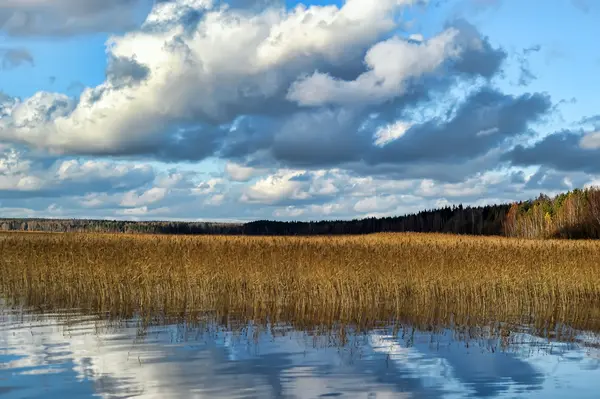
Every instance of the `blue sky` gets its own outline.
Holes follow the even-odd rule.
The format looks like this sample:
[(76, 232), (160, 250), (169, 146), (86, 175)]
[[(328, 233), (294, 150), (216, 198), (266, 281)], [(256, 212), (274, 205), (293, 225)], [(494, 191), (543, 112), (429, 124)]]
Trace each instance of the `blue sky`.
[(600, 6), (591, 0), (518, 1), (514, 0), (437, 0), (416, 3), (408, 0), (290, 1), (232, 1), (227, 10), (207, 0), (175, 0), (153, 4), (151, 0), (37, 0), (26, 3), (9, 0), (0, 10), (0, 217), (20, 216), (214, 220), (346, 218), (400, 214), (451, 203), (478, 204), (525, 199), (543, 192), (554, 193), (600, 182), (600, 104), (600, 48), (594, 43), (600, 35)]

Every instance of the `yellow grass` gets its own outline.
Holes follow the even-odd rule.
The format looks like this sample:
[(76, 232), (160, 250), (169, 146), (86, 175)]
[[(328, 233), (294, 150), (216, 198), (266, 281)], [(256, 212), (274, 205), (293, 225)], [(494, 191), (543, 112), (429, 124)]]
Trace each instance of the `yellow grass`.
[(105, 234), (30, 234), (0, 233), (0, 289), (6, 297), (45, 309), (80, 308), (122, 315), (137, 312), (144, 314), (206, 312), (226, 313), (315, 325), (337, 321), (344, 323), (371, 324), (399, 317), (426, 325), (440, 321), (457, 323), (500, 320), (556, 324), (562, 321), (580, 327), (600, 330), (600, 243), (589, 241), (543, 241), (427, 234), (381, 234), (365, 236), (323, 237), (258, 237), (111, 235)]

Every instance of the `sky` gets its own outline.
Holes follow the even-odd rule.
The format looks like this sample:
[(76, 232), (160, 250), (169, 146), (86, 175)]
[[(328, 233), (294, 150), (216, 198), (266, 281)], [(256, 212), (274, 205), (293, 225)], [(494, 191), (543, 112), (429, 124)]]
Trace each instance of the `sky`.
[(261, 219), (292, 220), (344, 219), (404, 214), (453, 204), (476, 205), (510, 202), (600, 184), (600, 46), (595, 45), (600, 33), (600, 4), (592, 0), (377, 0), (1, 0), (0, 5), (0, 217), (97, 218), (102, 219), (243, 221)]

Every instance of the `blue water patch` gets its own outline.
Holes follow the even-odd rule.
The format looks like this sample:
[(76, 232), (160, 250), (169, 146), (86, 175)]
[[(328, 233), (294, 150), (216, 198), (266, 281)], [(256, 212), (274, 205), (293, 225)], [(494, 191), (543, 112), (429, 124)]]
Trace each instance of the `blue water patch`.
[(6, 317), (0, 328), (0, 396), (4, 398), (170, 397), (270, 398), (405, 397), (450, 398), (560, 398), (565, 397), (596, 398), (600, 388), (600, 354), (597, 334), (582, 331), (572, 343), (539, 337), (523, 328), (512, 333), (509, 343), (498, 337), (479, 337), (466, 341), (452, 330), (421, 331), (407, 326), (395, 331), (391, 326), (354, 334), (350, 330), (341, 341), (336, 331), (318, 334), (294, 329), (291, 325), (261, 326), (249, 322), (236, 329), (212, 323), (200, 327), (185, 323), (161, 325), (140, 328), (139, 320), (133, 319), (113, 325), (98, 318), (70, 314), (68, 324), (58, 315), (33, 316), (22, 314)]

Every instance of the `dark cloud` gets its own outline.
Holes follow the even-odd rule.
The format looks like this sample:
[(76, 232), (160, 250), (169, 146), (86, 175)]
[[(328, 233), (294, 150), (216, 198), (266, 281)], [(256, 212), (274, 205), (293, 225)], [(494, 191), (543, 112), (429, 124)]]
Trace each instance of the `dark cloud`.
[[(504, 94), (491, 88), (485, 88), (468, 97), (448, 118), (435, 118), (421, 124), (414, 125), (398, 138), (380, 147), (374, 144), (374, 135), (381, 129), (394, 123), (394, 119), (382, 119), (386, 112), (372, 118), (369, 111), (359, 112), (341, 108), (299, 112), (281, 122), (254, 128), (252, 134), (241, 128), (239, 134), (250, 139), (237, 144), (235, 152), (226, 137), (223, 145), (229, 150), (221, 154), (227, 157), (252, 160), (251, 164), (262, 165), (270, 163), (292, 167), (312, 168), (341, 167), (363, 175), (374, 174), (396, 175), (395, 178), (436, 178), (446, 181), (452, 181), (484, 169), (493, 168), (498, 165), (499, 154), (489, 153), (506, 146), (510, 139), (528, 133), (528, 126), (546, 114), (551, 108), (551, 100), (544, 94), (525, 94), (517, 97)], [(449, 165), (461, 165), (454, 169)]]
[(484, 154), (510, 138), (526, 133), (529, 124), (536, 121), (551, 108), (551, 101), (547, 96), (540, 94), (525, 94), (518, 97), (510, 96), (489, 88), (485, 88), (472, 95), (461, 105), (452, 119), (445, 121), (435, 119), (420, 125), (415, 125), (400, 138), (380, 149), (376, 149), (371, 156), (370, 163), (404, 163), (427, 160), (436, 161), (460, 162)]
[(459, 183), (479, 172), (494, 170), (500, 166), (500, 156), (501, 154), (499, 150), (493, 150), (482, 156), (456, 163), (451, 163), (444, 161), (434, 161), (428, 160), (416, 161), (409, 163), (399, 163), (371, 164), (361, 163), (353, 164), (348, 166), (358, 176), (376, 176), (382, 179), (398, 180), (413, 179), (432, 179), (439, 182), (450, 183)]
[(520, 170), (519, 171), (515, 171), (510, 173), (510, 177), (509, 179), (510, 183), (515, 184), (524, 184), (526, 181), (526, 177), (524, 172)]
[(157, 154), (154, 148), (148, 148), (148, 155), (152, 156), (153, 154), (163, 161), (172, 162), (177, 162), (182, 160), (199, 161), (214, 155), (218, 148), (221, 139), (225, 134), (223, 128), (207, 125), (203, 125), (177, 129), (177, 133), (170, 135), (164, 139)]
[(107, 79), (113, 86), (118, 87), (136, 84), (146, 79), (150, 73), (150, 69), (146, 66), (139, 63), (134, 59), (123, 57), (116, 57), (112, 56), (109, 60), (106, 73)]
[(326, 110), (307, 113), (300, 113), (293, 116), (283, 124), (275, 136), (271, 150), (273, 156), (278, 160), (295, 166), (312, 167), (328, 166), (355, 161), (359, 161), (364, 152), (369, 151), (371, 137), (358, 131), (361, 123), (360, 116), (344, 110)]
[[(500, 73), (507, 56), (505, 49), (495, 47), (468, 21), (456, 18), (445, 26), (458, 30), (453, 45), (464, 50), (457, 59), (442, 56), (435, 71), (408, 63), (405, 67), (417, 69), (379, 100), (374, 102), (364, 90), (377, 92), (377, 83), (343, 93), (333, 102), (304, 107), (286, 98), (292, 84), (318, 71), (334, 82), (343, 82), (353, 89), (369, 67), (364, 61), (368, 51), (396, 32), (368, 28), (369, 41), (361, 34), (337, 50), (339, 35), (331, 35), (331, 42), (320, 51), (313, 50), (321, 37), (311, 38), (309, 32), (315, 29), (307, 16), (305, 24), (307, 43), (279, 39), (262, 66), (243, 64), (247, 59), (267, 57), (252, 50), (245, 56), (245, 48), (223, 45), (223, 52), (212, 56), (214, 49), (194, 36), (180, 35), (166, 43), (162, 34), (141, 32), (131, 40), (141, 40), (171, 63), (173, 81), (158, 78), (163, 70), (151, 70), (136, 60), (133, 54), (126, 58), (109, 51), (106, 83), (84, 91), (78, 102), (61, 95), (37, 95), (22, 106), (31, 112), (16, 112), (14, 118), (3, 118), (0, 129), (7, 140), (77, 156), (114, 156), (139, 159), (148, 158), (169, 162), (202, 160), (213, 156), (246, 166), (318, 169), (328, 167), (343, 168), (364, 175), (372, 173), (389, 176), (434, 177), (448, 181), (495, 167), (499, 154), (513, 138), (527, 134), (529, 125), (547, 113), (551, 106), (550, 99), (542, 94), (507, 95), (490, 87), (474, 90)], [(157, 6), (148, 21), (159, 25), (166, 21), (181, 27), (180, 14), (203, 11), (202, 7), (192, 8), (181, 1), (175, 11)], [(92, 2), (73, 11), (77, 16), (134, 5), (135, 1), (113, 1), (103, 5)], [(250, 43), (268, 43), (272, 20), (260, 22)], [(384, 133), (392, 136), (381, 139), (382, 132), (399, 122), (412, 125), (404, 131)], [(476, 91), (464, 100), (454, 95), (456, 87)], [(251, 11), (235, 14), (236, 18), (257, 19)], [(64, 7), (71, 0), (63, 0), (53, 5), (54, 9)], [(189, 64), (177, 62), (184, 59), (196, 63), (188, 74)], [(445, 115), (431, 116), (433, 110), (445, 110)], [(213, 29), (207, 21), (200, 29)], [(164, 52), (169, 45), (181, 47)], [(396, 46), (397, 51), (408, 51), (402, 46)], [(385, 66), (385, 54), (379, 61)], [(58, 126), (57, 117), (64, 118)], [(223, 29), (235, 29), (224, 24)], [(527, 52), (539, 51), (532, 47)]]
[[(344, 164), (367, 162), (374, 166), (380, 163), (376, 160), (383, 155), (386, 162), (400, 155), (391, 155), (389, 149), (381, 150), (373, 146), (373, 135), (377, 129), (388, 123), (404, 118), (407, 110), (430, 107), (435, 103), (439, 104), (443, 95), (461, 78), (466, 79), (479, 76), (489, 79), (499, 73), (507, 54), (503, 49), (492, 47), (487, 38), (482, 38), (477, 29), (466, 20), (458, 19), (447, 25), (459, 29), (459, 41), (481, 40), (482, 45), (475, 49), (470, 49), (462, 54), (459, 60), (450, 64), (446, 74), (429, 76), (410, 81), (404, 94), (382, 105), (378, 105), (357, 110), (331, 107), (325, 107), (312, 111), (302, 111), (295, 107), (290, 107), (289, 102), (278, 100), (279, 106), (275, 103), (270, 107), (260, 107), (264, 110), (283, 110), (281, 104), (289, 104), (284, 113), (271, 113), (269, 118), (246, 118), (234, 135), (226, 137), (220, 154), (222, 157), (248, 161), (254, 166), (267, 160), (251, 157), (254, 152), (267, 152), (275, 163), (297, 167), (320, 167)], [(549, 98), (536, 94), (529, 99), (524, 98), (517, 99), (517, 108), (524, 104), (523, 112), (532, 111), (532, 119), (548, 110)], [(471, 100), (486, 102), (485, 98), (510, 101), (510, 97), (503, 97), (501, 93), (485, 90)], [(426, 141), (414, 144), (422, 150), (408, 154), (407, 159), (428, 159), (422, 154), (429, 145)], [(343, 73), (358, 76), (363, 68), (348, 67), (337, 71), (336, 79), (353, 80), (347, 77), (340, 77)], [(437, 125), (441, 121), (433, 121), (421, 127), (423, 131), (445, 130)], [(503, 137), (502, 132), (492, 138), (484, 138), (479, 141), (487, 150), (491, 149), (489, 143), (496, 142), (497, 137)], [(463, 117), (465, 125), (455, 129), (460, 133), (471, 119), (467, 114), (473, 110), (467, 109)], [(524, 115), (517, 109), (515, 121)], [(379, 116), (374, 119), (369, 118), (373, 112)], [(509, 129), (511, 115), (505, 123)], [(447, 132), (446, 137), (451, 137), (454, 132)], [(472, 144), (473, 138), (469, 137), (466, 141)], [(506, 114), (512, 114), (511, 108)], [(522, 122), (516, 129), (522, 128)], [(513, 131), (517, 134), (523, 131)], [(444, 137), (444, 132), (439, 135)]]
[(371, 165), (390, 163), (395, 164), (429, 161), (443, 161), (454, 162), (461, 161), (484, 154), (509, 138), (525, 133), (529, 123), (535, 121), (549, 110), (551, 105), (549, 98), (539, 94), (528, 94), (517, 97), (506, 95), (492, 89), (486, 88), (471, 96), (462, 104), (450, 120), (434, 119), (412, 127), (401, 137), (380, 148), (373, 144), (373, 133), (392, 121), (371, 121), (372, 127), (358, 131), (363, 121), (341, 112), (335, 112), (313, 114), (308, 119), (306, 115), (297, 116), (302, 120), (291, 120), (288, 129), (283, 128), (276, 138), (273, 151), (276, 158), (285, 162), (321, 165), (362, 160)]
[(446, 28), (451, 27), (458, 29), (460, 33), (459, 40), (468, 43), (473, 40), (481, 40), (481, 47), (468, 46), (466, 51), (462, 53), (458, 61), (454, 63), (453, 67), (456, 71), (472, 76), (480, 76), (489, 79), (496, 75), (500, 70), (502, 65), (507, 57), (506, 51), (501, 48), (493, 48), (487, 37), (482, 37), (477, 28), (465, 19), (459, 18), (452, 21), (446, 24)]
[(524, 186), (524, 189), (529, 190), (534, 190), (545, 193), (560, 191), (568, 191), (575, 187), (583, 187), (589, 180), (589, 176), (584, 173), (561, 172), (553, 170), (547, 167), (540, 167), (536, 173), (532, 176), (529, 179)]
[(32, 0), (28, 1), (14, 0), (1, 0), (0, 5), (0, 30), (10, 35), (19, 36), (46, 35), (56, 35), (60, 36), (81, 33), (120, 31), (135, 26), (134, 19), (134, 11), (143, 4), (151, 4), (151, 0)]
[[(253, 154), (259, 152), (269, 152), (273, 157), (272, 161), (286, 163), (297, 166), (314, 166), (333, 165), (337, 162), (359, 161), (361, 148), (369, 148), (372, 143), (373, 130), (382, 122), (402, 118), (408, 109), (424, 106), (438, 100), (437, 95), (448, 90), (454, 79), (443, 76), (423, 79), (412, 85), (403, 96), (398, 97), (382, 106), (370, 107), (360, 110), (329, 107), (308, 111), (282, 99), (261, 105), (254, 103), (255, 113), (251, 112), (234, 122), (235, 128), (222, 137), (219, 157), (246, 162), (254, 166), (259, 166), (265, 159), (256, 159)], [(371, 128), (359, 134), (358, 130), (373, 111), (379, 115), (378, 119), (366, 124)], [(340, 152), (343, 147), (346, 151)]]
[(4, 49), (0, 48), (0, 57), (2, 69), (11, 69), (27, 64), (33, 66), (35, 63), (34, 59), (32, 55), (27, 49), (23, 48), (14, 48)]
[(268, 149), (272, 144), (274, 135), (281, 124), (281, 120), (262, 116), (251, 116), (238, 118), (226, 136), (226, 142), (224, 138), (219, 153), (222, 158), (242, 160), (246, 161), (248, 156), (257, 152)]
[(584, 135), (583, 131), (576, 131), (564, 130), (550, 135), (534, 145), (529, 147), (521, 145), (517, 146), (502, 158), (509, 161), (515, 166), (534, 166), (539, 165), (561, 171), (573, 172), (600, 173), (600, 150), (596, 149), (582, 148), (581, 141)]

